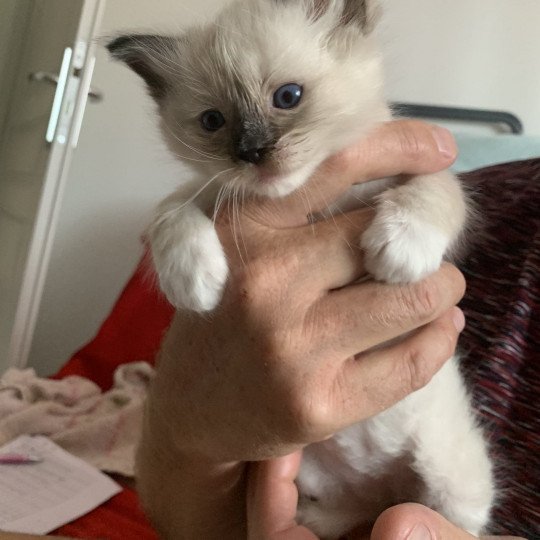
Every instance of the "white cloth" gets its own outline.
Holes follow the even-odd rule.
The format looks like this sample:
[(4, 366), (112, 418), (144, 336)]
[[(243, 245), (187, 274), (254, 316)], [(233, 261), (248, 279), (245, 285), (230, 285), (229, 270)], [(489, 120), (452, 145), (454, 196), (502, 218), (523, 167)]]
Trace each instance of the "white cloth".
[(33, 369), (18, 370), (10, 369), (0, 379), (0, 446), (23, 434), (47, 436), (66, 450), (102, 470), (127, 476), (134, 476), (135, 449), (141, 436), (143, 407), (148, 388), (154, 374), (153, 368), (144, 361), (120, 366), (115, 373), (113, 388), (104, 394), (93, 381), (77, 376), (71, 376), (59, 381), (39, 378)]

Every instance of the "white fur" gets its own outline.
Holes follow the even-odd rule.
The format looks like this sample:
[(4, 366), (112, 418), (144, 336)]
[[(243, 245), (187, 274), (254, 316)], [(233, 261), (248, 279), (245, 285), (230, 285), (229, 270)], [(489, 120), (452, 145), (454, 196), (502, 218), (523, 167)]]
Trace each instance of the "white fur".
[(173, 306), (201, 312), (211, 310), (219, 303), (228, 274), (228, 267), (224, 251), (211, 221), (198, 206), (175, 194), (162, 203), (148, 233), (152, 248), (152, 253), (161, 288)]
[(407, 209), (397, 205), (390, 199), (385, 197), (379, 205), (377, 213), (369, 228), (364, 233), (361, 240), (361, 246), (365, 251), (364, 263), (366, 270), (378, 280), (393, 283), (405, 283), (418, 281), (439, 269), (444, 255), (447, 251), (451, 239), (445, 234), (429, 223), (423, 222)]
[(414, 393), (390, 409), (370, 419), (346, 429), (328, 441), (309, 446), (304, 452), (304, 461), (297, 481), (301, 495), (298, 514), (299, 519), (323, 539), (336, 539), (359, 523), (369, 522), (390, 504), (414, 500), (436, 509), (453, 522), (475, 535), (480, 533), (487, 523), (494, 498), (491, 466), (482, 432), (477, 425), (459, 372), (457, 358), (452, 358), (426, 387)]
[[(159, 50), (140, 47), (115, 53), (118, 58), (148, 63), (167, 84), (167, 93), (147, 80), (159, 105), (165, 139), (171, 150), (196, 170), (198, 181), (172, 195), (160, 207), (148, 234), (162, 290), (175, 307), (208, 312), (218, 304), (229, 273), (224, 253), (209, 216), (221, 186), (231, 184), (251, 193), (273, 197), (284, 196), (304, 184), (318, 165), (328, 156), (355, 142), (379, 123), (391, 118), (383, 97), (380, 59), (367, 29), (342, 24), (343, 0), (318, 1), (329, 8), (317, 19), (307, 19), (312, 0), (239, 0), (225, 10), (215, 24), (193, 29), (180, 39), (165, 38)], [(298, 518), (323, 538), (336, 538), (359, 523), (372, 521), (389, 505), (404, 501), (421, 501), (475, 534), (486, 525), (494, 495), (491, 465), (481, 431), (477, 426), (455, 359), (450, 361), (430, 383), (389, 410), (306, 449), (298, 481), (300, 496)], [(457, 178), (448, 172), (411, 178), (401, 183), (392, 178), (356, 186), (324, 214), (360, 206), (358, 200), (376, 207), (376, 217), (361, 239), (367, 268), (376, 279), (392, 282), (413, 282), (436, 270), (462, 232), (467, 212), (466, 201)], [(231, 159), (230, 152), (234, 118), (251, 113), (270, 122), (279, 134), (269, 163), (278, 176), (272, 184), (260, 182), (257, 167)], [(280, 85), (294, 81), (302, 83), (305, 91), (302, 104), (295, 111), (279, 111), (272, 109), (272, 94)], [(198, 119), (203, 110), (221, 109), (229, 122), (212, 136), (202, 130)], [(152, 496), (147, 493), (147, 505), (152, 506)], [(373, 12), (373, 0), (369, 0), (369, 13)], [(235, 113), (237, 102), (245, 105)]]

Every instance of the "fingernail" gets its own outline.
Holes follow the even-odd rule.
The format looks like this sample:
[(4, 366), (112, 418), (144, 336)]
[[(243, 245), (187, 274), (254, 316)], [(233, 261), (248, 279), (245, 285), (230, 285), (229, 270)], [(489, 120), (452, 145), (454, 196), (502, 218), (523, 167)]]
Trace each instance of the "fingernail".
[(432, 534), (428, 528), (424, 524), (420, 523), (414, 527), (405, 540), (433, 540)]
[(455, 327), (458, 332), (461, 333), (465, 327), (466, 322), (465, 317), (463, 312), (460, 308), (456, 307), (455, 306), (454, 311), (452, 316)]
[(457, 147), (453, 136), (450, 131), (446, 129), (436, 125), (433, 129), (433, 135), (435, 139), (440, 153), (444, 156), (448, 158), (455, 158), (457, 155)]

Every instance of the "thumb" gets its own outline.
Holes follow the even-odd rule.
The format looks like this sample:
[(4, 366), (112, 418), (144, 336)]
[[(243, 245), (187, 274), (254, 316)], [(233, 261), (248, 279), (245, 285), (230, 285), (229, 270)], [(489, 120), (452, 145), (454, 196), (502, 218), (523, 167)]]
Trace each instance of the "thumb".
[(457, 148), (449, 130), (414, 120), (396, 120), (382, 124), (357, 143), (329, 158), (321, 164), (306, 185), (286, 197), (278, 199), (257, 200), (252, 210), (255, 221), (277, 228), (298, 227), (308, 223), (310, 214), (325, 210), (354, 184), (371, 180), (405, 174), (410, 175), (434, 173), (450, 167), (457, 154)]
[[(419, 504), (404, 504), (390, 508), (383, 513), (376, 522), (371, 535), (371, 540), (478, 540), (477, 537), (457, 527), (433, 510)], [(515, 537), (498, 537), (498, 540), (519, 540)]]
[(275, 459), (251, 464), (248, 479), (247, 517), (248, 523), (248, 540), (317, 540), (316, 536), (304, 527), (298, 525), (295, 520), (296, 510), (298, 499), (298, 492), (294, 481), (299, 470), (302, 456), (301, 451), (290, 455)]

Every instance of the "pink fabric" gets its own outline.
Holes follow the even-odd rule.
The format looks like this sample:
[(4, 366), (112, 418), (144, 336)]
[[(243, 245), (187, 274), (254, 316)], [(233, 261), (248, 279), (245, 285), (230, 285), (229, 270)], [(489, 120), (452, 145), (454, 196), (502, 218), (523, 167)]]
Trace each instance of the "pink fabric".
[(148, 363), (128, 363), (118, 367), (114, 375), (114, 387), (105, 393), (94, 383), (88, 379), (75, 375), (56, 380), (38, 378), (32, 369), (20, 370), (10, 369), (0, 379), (0, 446), (21, 435), (45, 435), (66, 450), (102, 470), (127, 476), (134, 476), (134, 458), (142, 427), (143, 404), (154, 370)]

